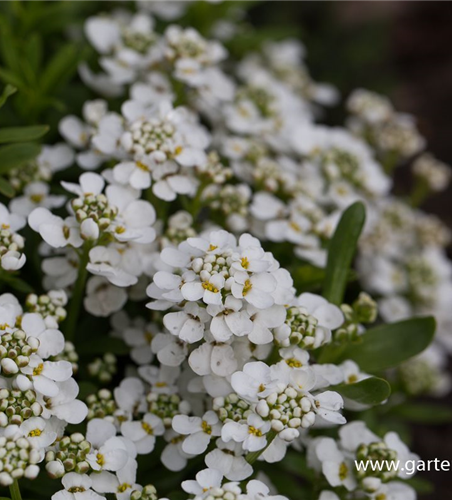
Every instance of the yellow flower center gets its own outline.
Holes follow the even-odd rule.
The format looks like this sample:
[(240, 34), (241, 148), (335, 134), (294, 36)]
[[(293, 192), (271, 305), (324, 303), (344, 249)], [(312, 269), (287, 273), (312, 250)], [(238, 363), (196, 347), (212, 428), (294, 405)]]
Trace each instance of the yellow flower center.
[(6, 323), (2, 324), (0, 324), (0, 328), (1, 330), (5, 330), (5, 329), (10, 327), (10, 325)]
[(150, 343), (153, 339), (153, 334), (150, 332), (145, 332), (144, 336), (147, 342)]
[(344, 461), (340, 464), (339, 471), (339, 477), (343, 482), (346, 478), (348, 473), (348, 468)]
[(211, 244), (210, 245), (208, 249), (208, 251), (213, 251), (217, 249), (219, 247)]
[(144, 171), (148, 172), (149, 170), (147, 165), (139, 161), (136, 161), (136, 166), (140, 169)]
[(167, 385), (167, 383), (165, 382), (158, 382), (154, 384), (156, 388), (157, 387), (166, 387)]
[(242, 294), (243, 294), (244, 297), (252, 288), (252, 284), (250, 280), (249, 279), (245, 281)]
[(37, 376), (41, 374), (44, 368), (44, 364), (42, 363), (41, 363), (36, 367), (34, 368), (33, 373), (34, 376)]
[(358, 379), (357, 375), (355, 374), (351, 375), (350, 375), (347, 380), (348, 383), (351, 384), (355, 383)]
[(211, 283), (207, 282), (203, 282), (202, 285), (202, 286), (204, 289), (214, 293), (218, 293), (220, 291)]
[(142, 425), (142, 427), (148, 435), (153, 435), (153, 429), (151, 425), (143, 421), (141, 425)]
[(96, 458), (97, 463), (99, 466), (103, 466), (105, 463), (105, 459), (103, 454), (99, 453), (97, 453)]
[(249, 261), (247, 257), (243, 257), (241, 260), (241, 264), (244, 269), (248, 269), (249, 265)]
[(42, 194), (34, 194), (30, 196), (30, 200), (35, 203), (39, 203), (44, 199), (44, 195)]
[(129, 483), (124, 483), (120, 485), (119, 485), (117, 490), (119, 493), (123, 493), (124, 492), (128, 489), (132, 487)]
[(126, 230), (127, 229), (123, 226), (118, 226), (117, 228), (116, 226), (115, 232), (118, 234), (123, 234)]
[(75, 486), (68, 489), (68, 492), (73, 493), (81, 493), (86, 491), (85, 488), (84, 488), (80, 486)]
[(264, 384), (260, 384), (259, 388), (259, 392), (263, 392), (265, 389), (266, 388)]
[(298, 360), (294, 358), (289, 358), (291, 359), (286, 359), (286, 361), (287, 365), (293, 368), (298, 368), (302, 367), (302, 363)]
[(212, 429), (210, 425), (205, 421), (202, 421), (201, 427), (202, 427), (203, 432), (204, 432), (210, 435), (212, 433)]
[(182, 145), (181, 147), (180, 145), (176, 147), (175, 150), (175, 155), (180, 155), (178, 154), (182, 153), (183, 150)]
[(250, 434), (259, 437), (263, 436), (262, 435), (262, 431), (259, 429), (254, 428), (256, 427), (250, 426), (249, 427), (248, 431), (249, 433)]
[(292, 221), (292, 222), (289, 223), (289, 225), (293, 230), (297, 232), (301, 232), (301, 227), (296, 223)]
[(37, 428), (29, 432), (28, 437), (39, 437), (42, 433), (43, 432), (39, 429)]
[(5, 230), (9, 229), (10, 227), (10, 225), (8, 224), (2, 223), (1, 226), (2, 229)]

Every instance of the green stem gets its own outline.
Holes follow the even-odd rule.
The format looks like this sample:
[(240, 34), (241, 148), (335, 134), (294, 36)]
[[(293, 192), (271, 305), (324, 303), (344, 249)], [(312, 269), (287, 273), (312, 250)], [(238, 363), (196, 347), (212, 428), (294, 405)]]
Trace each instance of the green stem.
[(88, 273), (87, 266), (89, 259), (89, 253), (91, 246), (85, 241), (79, 262), (78, 275), (70, 301), (68, 315), (65, 324), (64, 332), (66, 340), (70, 341), (74, 341), (75, 332), (86, 283)]
[(266, 450), (270, 445), (277, 435), (279, 433), (271, 429), (267, 436), (267, 445), (261, 450), (253, 452), (248, 453), (245, 458), (248, 463), (252, 465)]
[(19, 485), (17, 480), (15, 479), (12, 485), (9, 486), (11, 496), (11, 500), (22, 500), (22, 497), (20, 491)]

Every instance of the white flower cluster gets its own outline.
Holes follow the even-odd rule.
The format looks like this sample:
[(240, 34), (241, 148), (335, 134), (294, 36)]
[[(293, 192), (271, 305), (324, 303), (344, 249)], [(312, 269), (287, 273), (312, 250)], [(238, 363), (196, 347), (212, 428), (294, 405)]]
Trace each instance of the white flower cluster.
[[(37, 312), (24, 312), (17, 299), (11, 294), (0, 295), (0, 436), (2, 452), (0, 460), (0, 484), (6, 487), (22, 476), (33, 479), (39, 474), (39, 468), (36, 464), (43, 461), (46, 452), (62, 435), (67, 424), (78, 424), (86, 418), (88, 410), (84, 403), (76, 399), (79, 391), (78, 385), (72, 376), (73, 372), (72, 364), (66, 360), (53, 360), (64, 351), (65, 343), (64, 336), (58, 329), (58, 319), (54, 314), (54, 307), (49, 307), (52, 297), (56, 303), (64, 304), (66, 300), (64, 292), (52, 291), (46, 299), (36, 300), (34, 295), (27, 299), (27, 309), (32, 305)], [(59, 317), (66, 315), (63, 307), (59, 305)]]
[[(414, 206), (428, 194), (445, 189), (451, 177), (447, 167), (426, 152), (415, 160), (413, 170), (419, 182), (410, 204), (391, 196), (391, 169), (423, 151), (424, 143), (412, 118), (396, 112), (387, 98), (359, 89), (348, 99), (348, 127), (331, 127), (317, 123), (323, 105), (333, 105), (339, 96), (333, 87), (313, 81), (304, 62), (304, 47), (295, 40), (267, 43), (238, 62), (229, 59), (225, 46), (234, 34), (237, 9), (211, 31), (225, 42), (207, 39), (187, 24), (192, 2), (138, 2), (134, 13), (124, 9), (91, 17), (85, 23), (85, 35), (98, 54), (99, 74), (83, 63), (80, 67), (81, 80), (104, 97), (85, 102), (81, 115), (63, 117), (58, 130), (67, 143), (44, 147), (35, 162), (7, 175), (20, 194), (6, 207), (0, 203), (0, 273), (7, 286), (17, 284), (15, 274), (25, 263), (24, 240), (17, 232), (27, 223), (43, 240), (26, 264), (42, 279), (43, 292), (28, 294), (23, 310), (15, 296), (7, 293), (0, 295), (0, 484), (9, 486), (22, 477), (36, 478), (41, 465), (52, 479), (61, 479), (62, 489), (51, 497), (60, 500), (158, 500), (162, 466), (170, 470), (190, 500), (286, 500), (259, 471), (262, 462), (284, 468), (284, 459), (294, 453), (307, 454), (308, 466), (318, 473), (320, 500), (355, 498), (410, 500), (416, 496), (399, 471), (356, 471), (353, 460), (408, 460), (414, 457), (393, 432), (381, 439), (359, 422), (345, 422), (371, 405), (353, 396), (353, 390), (371, 377), (341, 349), (365, 338), (367, 324), (432, 314), (437, 318), (439, 334), (430, 348), (386, 375), (395, 381), (400, 401), (417, 394), (444, 394), (450, 387), (444, 346), (450, 350), (452, 268), (445, 251), (451, 237), (441, 222)], [(330, 240), (345, 209), (358, 200), (365, 204), (367, 221), (360, 242), (347, 303), (335, 305), (316, 293), (323, 285)], [(79, 177), (61, 174), (63, 195), (52, 174), (73, 165)], [(90, 378), (80, 402), (74, 375)], [(155, 466), (156, 474), (148, 485), (146, 476)], [(187, 13), (180, 26), (171, 22)]]
[[(382, 498), (390, 498), (396, 500), (413, 500), (417, 497), (415, 491), (408, 485), (399, 480), (409, 478), (409, 468), (405, 467), (408, 461), (416, 463), (418, 459), (417, 455), (411, 453), (395, 432), (389, 432), (381, 439), (367, 428), (364, 422), (356, 421), (343, 426), (339, 431), (339, 441), (326, 437), (315, 438), (309, 441), (307, 454), (309, 463), (312, 468), (322, 473), (331, 487), (343, 487), (350, 493), (362, 488), (369, 499), (376, 500)], [(319, 498), (335, 500), (339, 497), (332, 493), (328, 496), (326, 492)], [(368, 466), (366, 471), (359, 465), (366, 462), (373, 463), (375, 470)]]

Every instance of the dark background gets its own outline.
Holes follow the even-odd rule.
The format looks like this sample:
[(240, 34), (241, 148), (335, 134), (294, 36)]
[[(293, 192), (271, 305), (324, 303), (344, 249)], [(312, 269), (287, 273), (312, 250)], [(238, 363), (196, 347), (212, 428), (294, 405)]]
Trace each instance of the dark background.
[[(249, 16), (253, 24), (289, 26), (298, 33), (307, 49), (307, 64), (315, 80), (335, 83), (344, 98), (357, 86), (388, 94), (398, 110), (410, 113), (416, 116), (421, 133), (426, 137), (429, 149), (436, 157), (452, 165), (452, 3), (431, 1), (409, 2), (380, 1), (344, 2), (272, 2), (263, 3), (250, 11)], [(452, 424), (437, 426), (412, 426), (413, 439), (412, 448), (425, 460), (438, 459), (452, 461)], [(452, 500), (452, 472), (434, 472), (419, 474), (435, 484), (435, 492), (424, 494), (420, 498), (427, 500)], [(421, 208), (437, 214), (452, 228), (452, 186), (445, 192), (436, 195)], [(397, 189), (405, 191), (410, 182), (407, 165), (396, 172)], [(331, 123), (339, 123), (344, 115), (340, 108), (328, 113)], [(450, 395), (445, 402), (450, 406), (452, 399)]]

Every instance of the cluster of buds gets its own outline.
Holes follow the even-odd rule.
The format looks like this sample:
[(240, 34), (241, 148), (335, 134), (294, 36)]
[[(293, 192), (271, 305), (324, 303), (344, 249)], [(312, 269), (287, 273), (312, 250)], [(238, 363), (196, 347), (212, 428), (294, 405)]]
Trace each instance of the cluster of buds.
[[(174, 142), (173, 137), (176, 131), (172, 123), (156, 117), (151, 117), (146, 122), (138, 121), (134, 122), (130, 128), (132, 143), (130, 148), (133, 153), (138, 156), (146, 155), (152, 153), (161, 154), (156, 156), (156, 160), (164, 161), (166, 158), (170, 158), (181, 151), (174, 151)], [(149, 170), (146, 164), (139, 162), (139, 166), (148, 172)]]
[(168, 221), (168, 227), (165, 233), (162, 237), (162, 242), (165, 246), (168, 244), (177, 245), (190, 237), (196, 237), (196, 232), (193, 228), (193, 217), (187, 212), (181, 210), (170, 217)]
[(126, 27), (122, 28), (122, 41), (125, 46), (126, 47), (143, 55), (147, 53), (149, 49), (156, 41), (156, 35), (152, 32), (145, 31), (133, 29)]
[(133, 490), (130, 495), (130, 500), (158, 500), (157, 490), (154, 486), (149, 484), (144, 487), (141, 491), (139, 490)]
[(109, 383), (117, 371), (117, 359), (115, 355), (111, 353), (105, 353), (102, 358), (96, 358), (93, 362), (88, 365), (88, 371), (91, 377), (96, 378), (103, 383)]
[(219, 418), (222, 421), (231, 420), (238, 422), (242, 420), (246, 420), (249, 415), (253, 413), (249, 403), (240, 398), (237, 394), (232, 393), (225, 397), (218, 397), (213, 400), (213, 410), (217, 413)]
[(413, 396), (417, 396), (430, 393), (439, 385), (440, 372), (439, 368), (422, 359), (412, 359), (398, 367), (397, 371), (399, 380), (405, 392)]
[(17, 192), (21, 192), (25, 187), (31, 183), (40, 181), (49, 182), (52, 177), (51, 169), (41, 163), (39, 166), (35, 160), (21, 165), (8, 171), (7, 175), (10, 183)]
[(299, 436), (297, 428), (309, 428), (315, 423), (315, 416), (313, 404), (316, 404), (312, 400), (305, 396), (300, 396), (298, 392), (292, 387), (288, 387), (280, 394), (274, 393), (270, 394), (266, 399), (262, 399), (256, 406), (256, 412), (264, 419), (270, 419), (273, 430), (279, 433), (280, 437), (285, 440), (291, 441)]
[(345, 320), (343, 324), (335, 333), (335, 339), (339, 341), (350, 339), (356, 339), (359, 334), (362, 327), (359, 326), (362, 324), (369, 324), (375, 322), (378, 314), (378, 308), (377, 304), (370, 295), (364, 292), (361, 292), (356, 300), (351, 305), (347, 304), (342, 304), (340, 307), (344, 315)]
[(346, 180), (351, 184), (362, 188), (362, 181), (360, 165), (357, 157), (352, 154), (348, 151), (338, 148), (331, 148), (326, 151), (321, 152), (320, 161), (326, 177), (332, 181), (339, 180)]
[(107, 389), (101, 389), (95, 394), (89, 395), (86, 399), (86, 403), (88, 407), (88, 412), (87, 419), (90, 420), (94, 418), (99, 418), (114, 422), (114, 414), (117, 409), (117, 406), (114, 400), (111, 392)]
[(73, 374), (76, 374), (78, 371), (79, 365), (78, 367), (79, 356), (75, 349), (75, 347), (73, 343), (69, 341), (65, 341), (64, 348), (62, 352), (55, 356), (51, 357), (51, 361), (69, 361), (72, 365)]
[(242, 217), (246, 217), (248, 213), (248, 209), (251, 197), (251, 191), (248, 185), (244, 184), (234, 185), (229, 184), (222, 186), (211, 184), (203, 192), (202, 197), (211, 208), (221, 212), (227, 216), (234, 214)]
[(438, 192), (445, 190), (449, 184), (452, 176), (449, 166), (433, 157), (431, 154), (426, 153), (419, 156), (413, 164), (413, 173), (426, 184), (431, 191)]
[(21, 252), (24, 247), (24, 238), (20, 235), (11, 230), (9, 226), (3, 223), (0, 227), (0, 256), (4, 255), (8, 252)]
[(109, 205), (107, 197), (103, 194), (93, 195), (95, 194), (90, 194), (73, 199), (71, 203), (77, 220), (80, 223), (89, 218), (96, 222), (100, 230), (105, 230), (109, 227), (111, 223), (116, 217), (118, 212), (117, 208)]
[(219, 184), (224, 184), (227, 180), (231, 178), (233, 174), (232, 169), (223, 165), (217, 152), (213, 151), (208, 154), (206, 163), (196, 166), (196, 170), (199, 178), (203, 181), (210, 183)]
[(66, 310), (64, 307), (67, 303), (67, 294), (62, 290), (53, 290), (45, 294), (39, 296), (36, 294), (28, 294), (25, 304), (25, 308), (27, 312), (36, 313), (40, 314), (45, 319), (49, 317), (55, 320), (57, 324), (61, 323), (66, 318), (67, 314)]
[(0, 427), (5, 427), (12, 424), (16, 425), (20, 425), (24, 420), (41, 415), (43, 409), (41, 405), (36, 399), (36, 393), (32, 390), (28, 390), (24, 392), (17, 389), (0, 389)]
[(303, 307), (293, 306), (287, 309), (286, 319), (284, 325), (276, 328), (274, 333), (275, 337), (275, 342), (282, 347), (289, 347), (292, 345), (298, 345), (304, 349), (309, 349), (316, 348), (330, 341), (325, 335), (323, 330), (317, 328), (318, 320), (307, 312)]
[(277, 113), (275, 105), (276, 103), (275, 96), (263, 86), (259, 85), (248, 85), (238, 89), (236, 96), (237, 101), (251, 101), (259, 111), (262, 117), (267, 118), (274, 117)]
[(48, 451), (45, 457), (47, 464), (46, 469), (51, 478), (57, 478), (61, 477), (68, 472), (76, 472), (82, 474), (90, 470), (90, 466), (85, 459), (91, 448), (91, 444), (86, 440), (84, 435), (80, 433), (74, 433), (69, 436), (64, 437), (59, 441), (55, 451)]
[(0, 485), (5, 486), (10, 486), (16, 480), (25, 477), (28, 479), (35, 479), (39, 473), (39, 468), (37, 464), (41, 459), (39, 450), (32, 448), (28, 439), (24, 437), (14, 438), (7, 438), (1, 435), (0, 440)]
[(366, 471), (361, 468), (356, 470), (357, 478), (362, 481), (370, 477), (377, 478), (383, 482), (387, 482), (397, 477), (398, 473), (397, 469), (393, 466), (397, 459), (397, 451), (390, 449), (383, 441), (366, 444), (361, 444), (356, 451), (356, 459), (359, 461), (374, 463), (378, 462), (381, 467), (368, 467)]
[(5, 376), (11, 376), (17, 374), (20, 368), (22, 368), (28, 365), (32, 354), (36, 353), (39, 347), (39, 340), (35, 337), (28, 337), (24, 331), (20, 330), (17, 330), (11, 333), (5, 333), (0, 338), (0, 363), (2, 374)]
[(180, 414), (188, 414), (190, 411), (190, 406), (188, 402), (184, 400), (177, 394), (171, 394), (157, 393), (152, 391), (147, 394), (146, 399), (148, 403), (148, 411), (153, 414), (161, 418), (166, 428), (171, 428), (171, 425), (173, 417)]

